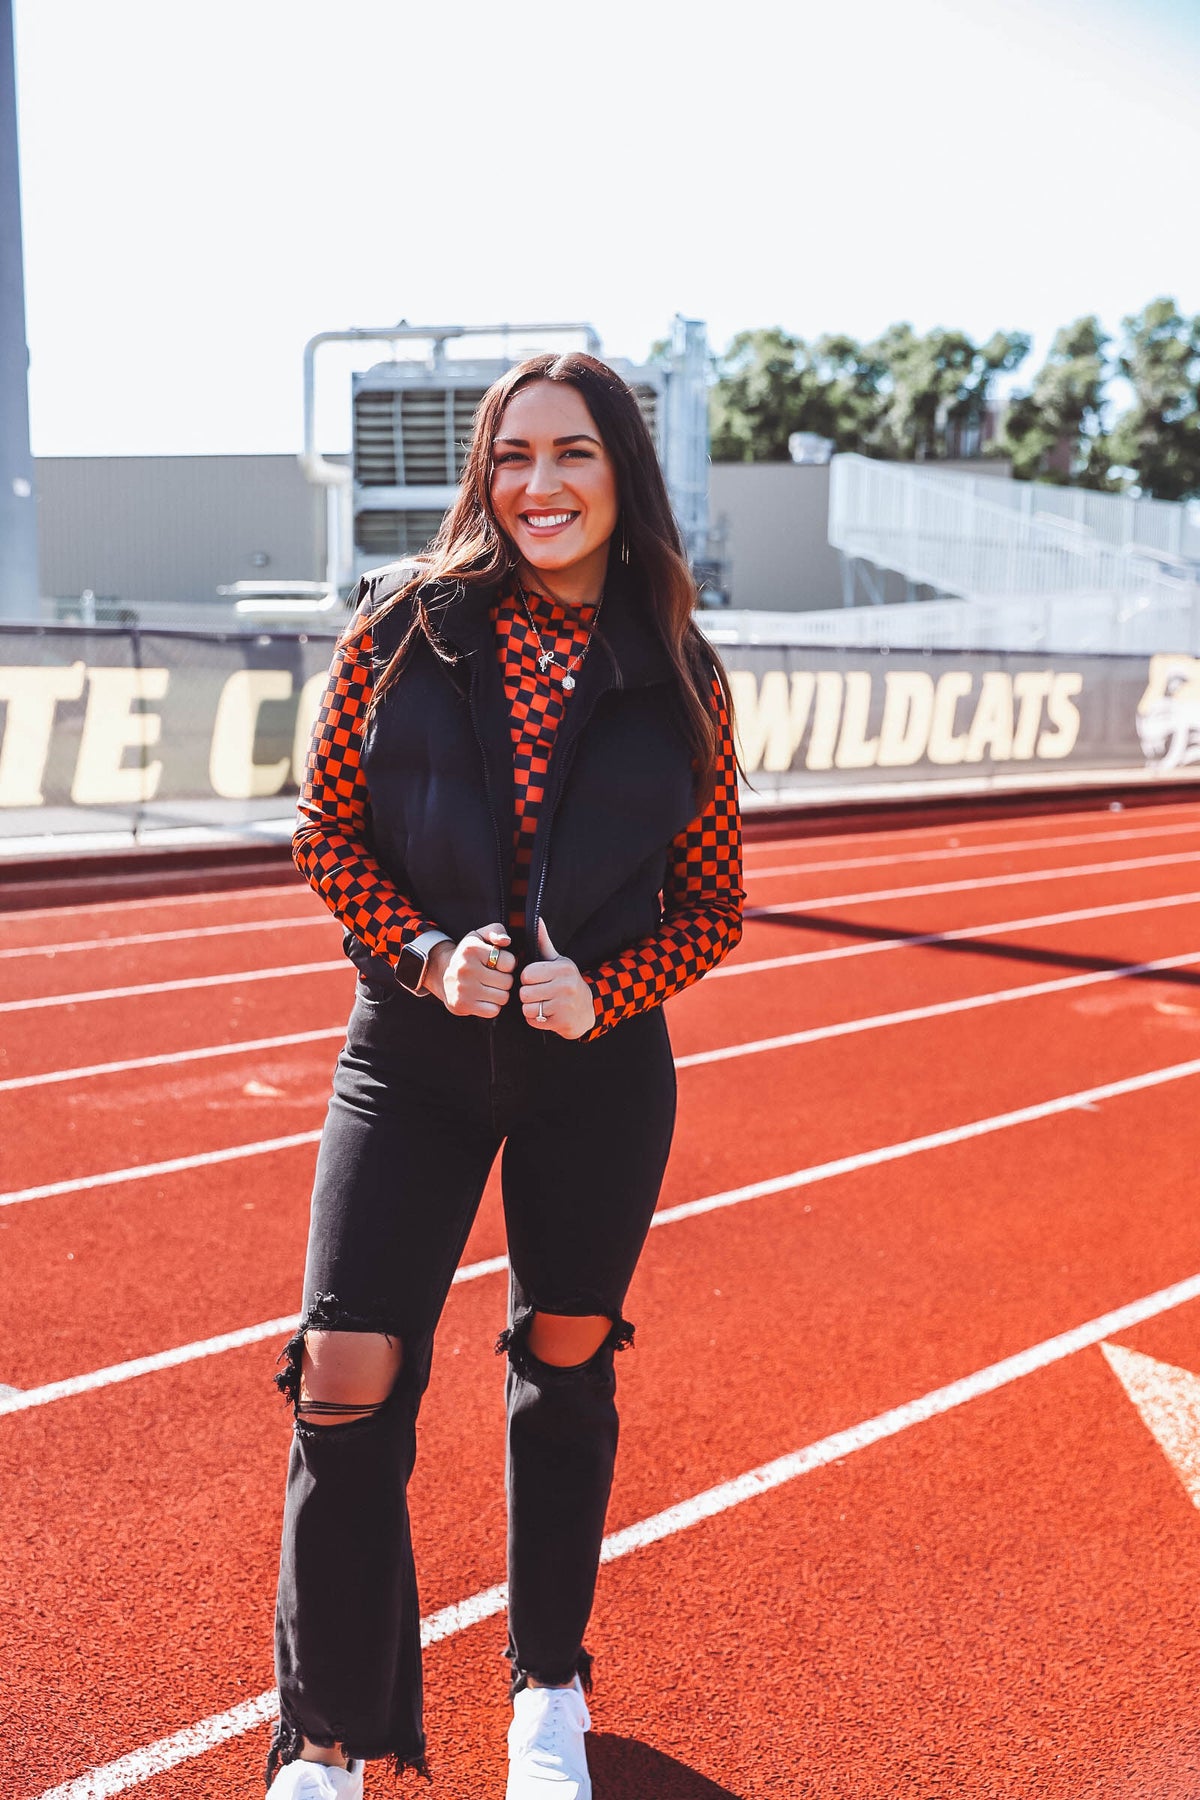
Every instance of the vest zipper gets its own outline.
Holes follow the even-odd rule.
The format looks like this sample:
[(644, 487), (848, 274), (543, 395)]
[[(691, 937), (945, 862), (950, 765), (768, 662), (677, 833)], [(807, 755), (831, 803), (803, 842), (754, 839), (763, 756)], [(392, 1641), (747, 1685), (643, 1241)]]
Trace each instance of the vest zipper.
[(489, 814), (492, 824), (496, 856), (499, 902), (497, 918), (507, 932), (509, 928), (507, 918), (508, 904), (504, 892), (504, 867), (500, 833), (493, 800), (490, 767), (483, 737), (476, 720), (474, 708), (468, 699), (468, 709), (479, 749), (484, 772), (484, 782)]

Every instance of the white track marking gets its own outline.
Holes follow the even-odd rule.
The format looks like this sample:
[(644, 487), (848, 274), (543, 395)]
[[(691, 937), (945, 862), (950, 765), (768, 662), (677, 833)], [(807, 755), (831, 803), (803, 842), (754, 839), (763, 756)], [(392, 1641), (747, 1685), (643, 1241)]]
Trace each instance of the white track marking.
[[(936, 884), (825, 896), (814, 896), (746, 908), (746, 919), (762, 919), (778, 914), (917, 897), (1109, 873), (1121, 873), (1200, 861), (1200, 850), (1153, 857), (998, 875)], [(57, 1006), (129, 998), (227, 985), (241, 981), (277, 979), (331, 971), (349, 966), (343, 957), (332, 961), (248, 970), (238, 973), (212, 975), (0, 1002), (0, 1014)]]
[(753, 1054), (826, 1041), (878, 1029), (947, 1016), (1123, 979), (1136, 978), (1200, 962), (1200, 952), (1192, 952), (1139, 964), (1131, 964), (905, 1009), (882, 1015), (868, 1016), (684, 1056), (674, 1060), (677, 1069), (725, 1061)]
[[(888, 951), (909, 949), (1042, 927), (1200, 903), (1200, 891), (1049, 914), (951, 930), (755, 960), (727, 962), (708, 973), (707, 979), (755, 974), (794, 966)], [(305, 1032), (157, 1054), (94, 1065), (86, 1065), (0, 1080), (0, 1092), (14, 1091), (96, 1077), (267, 1050), (339, 1037), (345, 1032), (344, 1024)]]
[[(601, 1563), (612, 1563), (838, 1461), (1017, 1382), (1200, 1296), (1200, 1273), (1117, 1308), (854, 1425), (828, 1435), (605, 1536), (600, 1553)], [(269, 1691), (37, 1796), (35, 1800), (107, 1800), (276, 1717), (278, 1692)], [(422, 1647), (442, 1641), (506, 1610), (508, 1588), (501, 1582), (423, 1618), (421, 1626)]]
[(343, 955), (333, 960), (179, 979), (104, 989), (29, 998), (0, 1002), (0, 1014), (37, 1010), (54, 1006), (63, 1006), (233, 985), (246, 982), (289, 978), (334, 971), (350, 971), (352, 966)]
[[(994, 855), (1128, 839), (1168, 836), (1200, 831), (1200, 820), (1171, 825), (1015, 841), (1006, 843), (931, 849), (926, 851), (761, 868), (747, 866), (746, 875), (757, 880), (796, 874), (810, 874), (984, 855)], [(319, 927), (341, 928), (333, 913), (321, 912), (302, 917), (288, 916), (215, 925), (0, 948), (0, 960), (61, 955), (180, 941), (188, 941), (291, 928), (313, 929)]]
[[(212, 887), (200, 892), (173, 893), (169, 892), (123, 898), (119, 902), (122, 913), (137, 908), (174, 909), (183, 905), (215, 904), (252, 896), (275, 894), (291, 885), (289, 881), (279, 882), (250, 882), (243, 886)], [(102, 900), (39, 908), (14, 908), (9, 912), (0, 912), (0, 927), (6, 917), (20, 922), (36, 919), (59, 919), (100, 912), (110, 916), (114, 903), (113, 897)], [(298, 897), (306, 897), (302, 878), (297, 877), (293, 887)], [(129, 878), (142, 881), (147, 879), (145, 872)]]
[(1172, 853), (1151, 857), (975, 877), (955, 881), (870, 891), (859, 891), (829, 896), (821, 895), (745, 908), (746, 919), (766, 918), (774, 914), (816, 909), (823, 912), (831, 907), (922, 897), (1063, 879), (1137, 871), (1200, 861), (1200, 851)]
[[(996, 819), (984, 818), (918, 826), (867, 827), (842, 833), (802, 832), (768, 839), (751, 837), (746, 848), (753, 853), (769, 854), (795, 844), (811, 845), (886, 841), (895, 837), (904, 843), (931, 836), (960, 838), (1011, 829), (1028, 829), (1031, 821), (1044, 816), (1052, 826), (1067, 824), (1075, 820), (1092, 821), (1108, 816), (1114, 819), (1157, 818), (1183, 813), (1194, 818), (1200, 815), (1200, 789), (1198, 785), (1197, 799), (1166, 804), (1123, 808), (1121, 814), (1104, 814), (1091, 807), (1077, 810), (1053, 808), (1042, 813)], [(747, 814), (745, 822), (750, 824), (756, 815)]]
[(92, 952), (116, 948), (179, 941), (192, 941), (217, 937), (292, 928), (312, 928), (322, 926), (341, 928), (332, 913), (322, 912), (300, 917), (288, 916), (171, 930), (0, 948), (0, 960), (39, 956), (47, 957), (76, 952)]
[(121, 1169), (94, 1176), (81, 1177), (0, 1194), (0, 1207), (37, 1199), (77, 1192), (244, 1159), (317, 1142), (321, 1135), (319, 1129)]
[[(859, 1033), (944, 1016), (1184, 966), (1200, 961), (1200, 952), (1190, 952), (1148, 963), (1128, 965), (978, 995), (815, 1027), (799, 1032), (695, 1053), (674, 1059), (676, 1070), (839, 1038)], [(320, 1129), (88, 1176), (77, 1177), (0, 1194), (0, 1207), (108, 1186), (262, 1154), (319, 1141)], [(340, 1027), (324, 1035), (341, 1035)]]
[(271, 1050), (338, 1038), (344, 1035), (345, 1025), (336, 1026), (254, 1040), (249, 1040), (51, 1071), (39, 1074), (0, 1080), (0, 1093), (152, 1068), (166, 1067), (209, 1059)]
[(726, 962), (707, 974), (706, 980), (768, 971), (786, 967), (974, 939), (1021, 932), (1046, 926), (1088, 921), (1135, 912), (1144, 912), (1200, 902), (1200, 890), (1183, 894), (1154, 897), (1099, 907), (1072, 910), (977, 926), (967, 926), (944, 931), (889, 938), (766, 959)]
[[(1200, 1073), (1200, 1058), (995, 1116), (763, 1180), (657, 1211), (651, 1221), (651, 1230), (760, 1198), (807, 1187), (838, 1177), (1067, 1112), (1094, 1107), (1098, 1101), (1140, 1091)], [(255, 1342), (295, 1328), (295, 1318), (274, 1320), (33, 1389), (19, 1391), (15, 1398), (0, 1398), (0, 1414), (27, 1410), (98, 1387), (102, 1387)], [(459, 1267), (452, 1284), (465, 1283), (508, 1268), (506, 1255)]]
[[(0, 1386), (0, 1416), (20, 1412), (166, 1370), (294, 1332), (299, 1323), (299, 1315), (292, 1314), (106, 1367), (27, 1390)], [(499, 1256), (460, 1266), (452, 1278), (452, 1285), (461, 1285), (508, 1269), (508, 1257)]]
[(960, 859), (967, 857), (991, 856), (1110, 842), (1200, 833), (1199, 818), (1177, 824), (992, 843), (938, 847), (922, 851), (817, 862), (797, 862), (767, 867), (747, 866), (745, 874), (757, 880), (794, 875), (832, 872), (864, 868)]

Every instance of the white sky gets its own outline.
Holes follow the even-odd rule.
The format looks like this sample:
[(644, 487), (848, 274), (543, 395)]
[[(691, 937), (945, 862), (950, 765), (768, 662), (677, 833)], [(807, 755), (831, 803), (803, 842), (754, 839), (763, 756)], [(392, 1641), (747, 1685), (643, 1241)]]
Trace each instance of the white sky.
[[(315, 331), (395, 322), (590, 319), (611, 355), (642, 356), (678, 310), (706, 319), (716, 347), (742, 327), (776, 324), (810, 337), (834, 328), (870, 337), (893, 321), (1035, 332), (1030, 378), (1057, 325), (1093, 310), (1110, 326), (1161, 292), (1200, 312), (1200, 231), (1193, 208), (1200, 157), (1200, 0), (692, 0), (607, 0), (599, 7), (393, 0), (15, 0), (33, 449), (36, 455), (292, 451), (300, 445), (302, 346)], [(328, 452), (348, 445), (348, 370), (387, 353), (326, 349), (318, 355), (318, 444)]]

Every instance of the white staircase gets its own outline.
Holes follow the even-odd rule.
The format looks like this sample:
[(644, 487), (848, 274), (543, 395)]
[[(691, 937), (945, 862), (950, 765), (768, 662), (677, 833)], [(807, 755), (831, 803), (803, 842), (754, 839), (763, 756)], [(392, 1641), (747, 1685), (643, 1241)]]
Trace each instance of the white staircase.
[(788, 638), (794, 642), (1069, 651), (1150, 652), (1169, 650), (1200, 652), (1200, 515), (1188, 505), (1134, 499), (896, 464), (845, 453), (832, 459), (829, 539), (843, 555), (934, 589), (934, 599), (788, 616)]

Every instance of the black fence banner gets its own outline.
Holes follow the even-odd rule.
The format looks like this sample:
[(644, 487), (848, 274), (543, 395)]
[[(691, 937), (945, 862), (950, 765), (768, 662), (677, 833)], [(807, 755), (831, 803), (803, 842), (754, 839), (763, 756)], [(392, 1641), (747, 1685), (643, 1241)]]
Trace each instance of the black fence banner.
[[(776, 804), (862, 794), (1145, 780), (1200, 773), (1200, 660), (1187, 655), (1095, 656), (746, 645), (722, 650), (734, 693), (738, 735), (752, 804)], [(0, 626), (0, 841), (71, 832), (195, 825), (225, 830), (290, 816), (334, 641), (333, 635), (267, 631), (251, 634)]]

